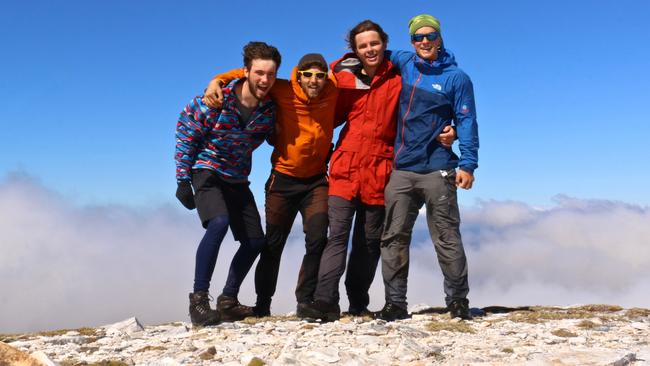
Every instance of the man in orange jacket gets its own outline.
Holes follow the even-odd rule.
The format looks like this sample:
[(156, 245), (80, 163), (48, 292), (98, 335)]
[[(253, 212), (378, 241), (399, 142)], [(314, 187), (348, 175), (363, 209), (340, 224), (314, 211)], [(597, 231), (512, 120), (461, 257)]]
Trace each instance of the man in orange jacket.
[[(292, 72), (291, 80), (277, 80), (269, 94), (277, 106), (276, 126), (274, 134), (270, 140), (274, 147), (271, 159), (272, 170), (265, 187), (266, 233), (268, 244), (261, 254), (255, 273), (255, 284), (257, 300), (254, 310), (257, 316), (270, 315), (271, 298), (275, 294), (281, 255), (297, 213), (301, 213), (304, 228), (306, 253), (303, 258), (296, 289), (297, 315), (303, 317), (303, 308), (312, 301), (316, 286), (321, 255), (327, 241), (328, 217), (328, 196), (327, 161), (333, 135), (335, 108), (338, 91), (332, 80), (327, 77), (328, 66), (322, 55), (313, 53), (304, 55)], [(217, 76), (211, 81), (203, 100), (210, 106), (219, 106), (220, 86), (241, 75), (241, 68)]]

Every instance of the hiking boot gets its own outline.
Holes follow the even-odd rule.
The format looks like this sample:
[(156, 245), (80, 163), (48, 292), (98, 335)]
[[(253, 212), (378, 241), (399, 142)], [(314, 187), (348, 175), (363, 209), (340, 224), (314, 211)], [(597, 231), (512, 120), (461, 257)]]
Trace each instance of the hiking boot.
[(373, 317), (373, 313), (366, 307), (360, 307), (350, 306), (347, 313), (346, 314), (350, 316), (365, 317)]
[(410, 317), (406, 308), (397, 305), (392, 303), (386, 303), (384, 307), (379, 311), (373, 313), (373, 318), (377, 319), (381, 319), (387, 321), (392, 321), (402, 319), (406, 319)]
[(324, 322), (330, 322), (335, 321), (340, 319), (340, 309), (338, 304), (331, 304), (321, 301), (317, 300), (310, 303), (299, 303), (297, 309), (297, 316), (301, 318), (321, 319)]
[(270, 311), (270, 307), (265, 307), (256, 305), (251, 309), (253, 309), (253, 313), (255, 317), (261, 318), (263, 317), (267, 317), (271, 315)]
[(189, 307), (189, 312), (192, 324), (195, 326), (206, 326), (215, 325), (220, 322), (220, 317), (218, 312), (210, 308), (210, 298), (208, 292), (202, 291), (191, 293), (189, 295), (190, 304)]
[(448, 309), (450, 313), (451, 318), (459, 318), (463, 320), (470, 320), (473, 318), (470, 312), (469, 305), (469, 301), (466, 299), (458, 299), (453, 301), (448, 305)]
[(217, 299), (217, 310), (219, 313), (222, 321), (230, 322), (235, 321), (239, 321), (249, 317), (255, 316), (255, 314), (252, 307), (240, 304), (237, 298), (221, 294)]
[(256, 305), (253, 307), (253, 311), (255, 316), (260, 318), (263, 317), (267, 317), (271, 315), (270, 308), (271, 300), (269, 299), (265, 299), (258, 297), (256, 301)]

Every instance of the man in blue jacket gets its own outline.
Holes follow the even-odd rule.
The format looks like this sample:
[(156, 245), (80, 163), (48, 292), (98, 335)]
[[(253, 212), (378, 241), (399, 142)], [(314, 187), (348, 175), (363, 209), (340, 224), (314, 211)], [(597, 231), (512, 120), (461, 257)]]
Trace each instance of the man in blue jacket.
[[(410, 19), (409, 30), (415, 52), (397, 51), (389, 53), (390, 61), (398, 67), (402, 76), (402, 90), (400, 96), (394, 166), (385, 194), (386, 213), (381, 245), (382, 271), (385, 287), (386, 304), (382, 310), (375, 313), (375, 317), (390, 321), (408, 317), (406, 300), (409, 252), (412, 230), (420, 208), (426, 204), (427, 223), (444, 278), (445, 301), (452, 317), (471, 319), (467, 297), (469, 291), (467, 263), (459, 229), (460, 221), (456, 188), (471, 189), (474, 179), (473, 171), (477, 168), (479, 142), (473, 88), (470, 78), (457, 67), (453, 54), (444, 47), (439, 21), (431, 15), (423, 14)], [(445, 127), (451, 125), (456, 129), (461, 157), (435, 139)]]

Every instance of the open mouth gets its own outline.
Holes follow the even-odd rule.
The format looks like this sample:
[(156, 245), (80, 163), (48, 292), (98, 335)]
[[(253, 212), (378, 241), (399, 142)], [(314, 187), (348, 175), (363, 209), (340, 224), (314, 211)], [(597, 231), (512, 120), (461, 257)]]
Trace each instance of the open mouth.
[(376, 54), (372, 54), (374, 55), (366, 55), (366, 60), (369, 62), (376, 62), (378, 58), (378, 55)]

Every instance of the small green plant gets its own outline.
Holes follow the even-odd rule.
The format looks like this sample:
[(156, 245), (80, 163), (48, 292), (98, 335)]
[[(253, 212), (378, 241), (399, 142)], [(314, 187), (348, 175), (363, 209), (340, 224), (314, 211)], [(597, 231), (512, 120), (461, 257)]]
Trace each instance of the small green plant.
[(566, 329), (565, 329), (561, 328), (563, 329), (558, 329), (551, 332), (551, 334), (555, 335), (555, 336), (568, 338), (571, 337), (577, 337), (578, 335)]
[(567, 309), (570, 310), (574, 310), (584, 312), (617, 312), (623, 310), (623, 308), (617, 305), (599, 304), (593, 304), (589, 305), (585, 305), (574, 308)]
[(426, 328), (430, 331), (442, 331), (444, 330), (453, 332), (470, 333), (475, 333), (475, 330), (467, 323), (462, 321), (454, 322), (449, 321), (445, 322), (435, 321), (428, 324)]
[(283, 321), (295, 321), (299, 320), (299, 318), (295, 316), (266, 316), (268, 317), (263, 317), (259, 318), (255, 317), (249, 317), (245, 318), (242, 322), (249, 325), (253, 325), (262, 322), (270, 321), (274, 322)]
[(162, 351), (167, 350), (167, 348), (163, 346), (156, 346), (148, 345), (146, 346), (134, 351), (140, 353), (150, 351)]
[(646, 317), (650, 316), (650, 309), (638, 308), (631, 308), (625, 312), (625, 316), (629, 318), (635, 318)]
[(582, 329), (594, 329), (598, 327), (599, 327), (599, 325), (589, 320), (582, 320), (581, 322), (577, 324), (578, 327)]
[(564, 309), (553, 307), (531, 307), (531, 311), (516, 311), (509, 314), (504, 320), (509, 320), (515, 322), (522, 322), (534, 324), (541, 323), (552, 320), (573, 319), (588, 319), (596, 316), (593, 311), (589, 311), (583, 307)]

